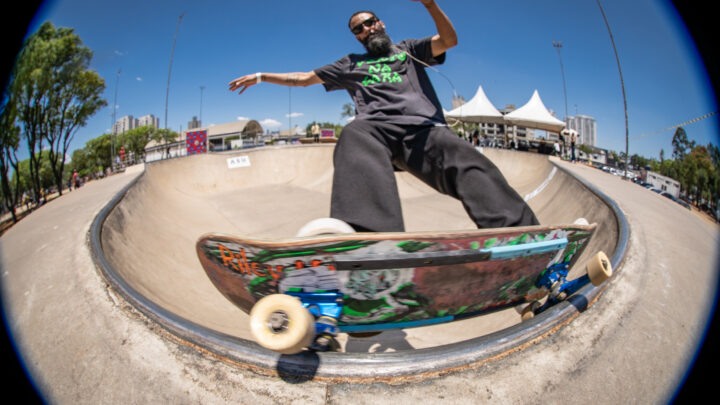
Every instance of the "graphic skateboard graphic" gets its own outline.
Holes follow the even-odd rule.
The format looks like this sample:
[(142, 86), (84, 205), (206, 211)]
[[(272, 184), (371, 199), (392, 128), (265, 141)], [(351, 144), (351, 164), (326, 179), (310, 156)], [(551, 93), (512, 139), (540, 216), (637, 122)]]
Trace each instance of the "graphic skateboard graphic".
[[(521, 313), (525, 320), (566, 298), (589, 282), (599, 285), (612, 275), (610, 263), (604, 253), (598, 252), (587, 265), (587, 275), (567, 281), (568, 273), (587, 245), (597, 226), (592, 225), (539, 226), (477, 230), (460, 232), (376, 233), (335, 233), (276, 240), (268, 240), (209, 233), (201, 237), (196, 246), (199, 259), (209, 278), (220, 292), (234, 304), (250, 315), (251, 332), (261, 346), (283, 353), (296, 353), (305, 348), (320, 350), (335, 349), (337, 332), (366, 334), (390, 329), (414, 327), (442, 323), (529, 303)], [(346, 224), (347, 229), (319, 227), (301, 233), (351, 232)], [(547, 296), (545, 304), (539, 301)]]

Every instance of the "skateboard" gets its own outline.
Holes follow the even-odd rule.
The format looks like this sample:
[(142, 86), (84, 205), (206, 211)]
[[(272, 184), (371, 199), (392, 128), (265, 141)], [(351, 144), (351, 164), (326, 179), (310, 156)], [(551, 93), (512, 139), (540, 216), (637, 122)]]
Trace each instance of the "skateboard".
[(380, 233), (353, 233), (349, 225), (334, 223), (328, 226), (326, 218), (322, 225), (301, 230), (300, 237), (272, 240), (216, 234), (203, 235), (197, 242), (196, 249), (200, 262), (215, 287), (231, 302), (250, 315), (250, 331), (261, 346), (285, 354), (296, 353), (306, 348), (317, 350), (333, 350), (337, 348), (335, 337), (342, 332), (364, 336), (390, 329), (415, 327), (442, 323), (527, 304), (522, 311), (523, 320), (530, 318), (569, 296), (589, 282), (598, 286), (612, 275), (611, 263), (603, 252), (599, 252), (589, 261), (586, 274), (573, 280), (567, 279), (570, 269), (584, 250), (596, 229), (596, 224), (487, 229), (460, 232)]

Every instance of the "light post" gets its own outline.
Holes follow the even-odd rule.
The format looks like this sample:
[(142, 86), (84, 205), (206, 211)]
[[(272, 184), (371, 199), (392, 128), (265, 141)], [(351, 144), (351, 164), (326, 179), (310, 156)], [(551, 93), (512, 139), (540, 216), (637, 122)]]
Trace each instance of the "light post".
[(201, 93), (200, 98), (200, 110), (199, 115), (200, 125), (202, 128), (202, 109), (203, 93), (205, 86), (200, 86)]
[(119, 69), (117, 74), (115, 91), (113, 109), (112, 117), (111, 134), (111, 171), (115, 172), (114, 171), (115, 167), (115, 150), (116, 126), (117, 95), (118, 95), (119, 80), (121, 71), (121, 69)]
[(626, 143), (625, 154), (625, 164), (624, 179), (628, 179), (627, 175), (629, 160), (629, 133), (628, 116), (626, 95), (623, 77), (619, 58), (613, 35), (608, 21), (603, 8), (599, 0), (596, 0), (599, 7), (608, 31), (613, 48), (618, 68), (622, 92), (624, 106), (625, 126), (625, 139)]
[(169, 91), (170, 82), (172, 66), (175, 47), (176, 42), (180, 24), (182, 19), (186, 12), (183, 12), (179, 17), (176, 27), (171, 53), (169, 67), (168, 77), (166, 91), (165, 114), (165, 122), (164, 127), (165, 133), (165, 137), (167, 140), (168, 132), (167, 134), (168, 129), (167, 122), (168, 109)]
[(564, 69), (562, 61), (561, 53), (562, 43), (561, 41), (553, 41), (552, 44), (557, 50), (560, 62), (561, 72), (563, 84), (564, 97), (565, 109), (565, 120), (567, 124), (568, 113), (566, 85), (564, 73)]

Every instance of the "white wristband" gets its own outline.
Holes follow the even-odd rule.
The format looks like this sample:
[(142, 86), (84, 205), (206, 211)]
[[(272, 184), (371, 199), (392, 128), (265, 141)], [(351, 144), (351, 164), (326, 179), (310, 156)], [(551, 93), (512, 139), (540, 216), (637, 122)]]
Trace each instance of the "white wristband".
[(256, 76), (256, 80), (257, 80), (256, 84), (258, 84), (262, 83), (261, 73), (259, 72), (258, 72), (254, 75)]

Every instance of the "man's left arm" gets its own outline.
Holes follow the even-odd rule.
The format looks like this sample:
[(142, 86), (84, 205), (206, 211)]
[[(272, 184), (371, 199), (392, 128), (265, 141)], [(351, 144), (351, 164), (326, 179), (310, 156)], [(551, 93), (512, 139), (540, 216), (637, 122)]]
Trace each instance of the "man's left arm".
[(442, 54), (449, 49), (457, 45), (458, 41), (457, 34), (451, 22), (447, 16), (439, 7), (434, 0), (412, 0), (415, 1), (420, 1), (427, 9), (435, 23), (438, 33), (432, 37), (431, 44), (433, 57), (436, 57)]

